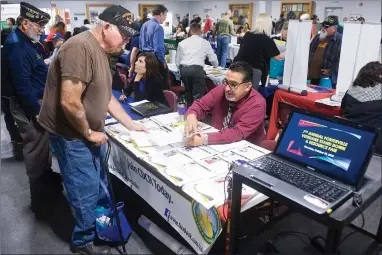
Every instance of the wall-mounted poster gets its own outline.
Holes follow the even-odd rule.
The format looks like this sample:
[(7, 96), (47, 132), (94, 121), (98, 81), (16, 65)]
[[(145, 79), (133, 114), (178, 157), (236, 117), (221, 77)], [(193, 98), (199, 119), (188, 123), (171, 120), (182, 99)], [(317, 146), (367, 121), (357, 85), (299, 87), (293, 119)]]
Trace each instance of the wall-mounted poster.
[(248, 23), (250, 28), (252, 25), (253, 7), (253, 3), (240, 4), (238, 3), (231, 3), (233, 4), (229, 4), (229, 8), (232, 12), (233, 17), (233, 21), (234, 25), (245, 25), (245, 23)]
[(298, 4), (297, 7), (297, 11), (303, 11), (303, 4)]
[(292, 10), (292, 6), (287, 6), (286, 9), (287, 11), (291, 11)]
[(293, 4), (295, 5), (292, 5), (292, 11), (297, 11), (297, 4)]
[(111, 4), (86, 4), (87, 19), (88, 19), (91, 24), (95, 23), (97, 21), (98, 17), (107, 7), (111, 6)]
[(147, 18), (148, 15), (152, 16), (152, 10), (154, 9), (155, 5), (153, 4), (139, 4), (139, 16), (143, 18)]

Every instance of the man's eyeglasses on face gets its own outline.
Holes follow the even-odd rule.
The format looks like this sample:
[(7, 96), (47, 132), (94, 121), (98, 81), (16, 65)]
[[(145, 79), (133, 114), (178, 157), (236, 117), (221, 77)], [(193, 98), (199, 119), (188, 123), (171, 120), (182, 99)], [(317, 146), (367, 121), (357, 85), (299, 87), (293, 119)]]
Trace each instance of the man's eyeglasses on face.
[(26, 21), (37, 27), (39, 31), (44, 31), (45, 30), (45, 26), (43, 26), (37, 23), (33, 22), (29, 20)]
[(223, 79), (223, 85), (224, 85), (228, 86), (231, 90), (235, 91), (239, 86), (247, 82), (236, 83), (238, 82), (236, 82), (228, 81), (227, 79)]
[(126, 36), (123, 32), (122, 34), (121, 30), (116, 26), (115, 27), (120, 34), (123, 40), (123, 41), (127, 41), (131, 38), (127, 35)]

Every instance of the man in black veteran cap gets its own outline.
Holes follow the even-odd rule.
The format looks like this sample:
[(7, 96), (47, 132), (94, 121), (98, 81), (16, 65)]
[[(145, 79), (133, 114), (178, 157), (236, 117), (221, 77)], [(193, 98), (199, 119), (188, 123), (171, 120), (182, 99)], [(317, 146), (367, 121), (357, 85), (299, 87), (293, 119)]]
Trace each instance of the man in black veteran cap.
[(341, 50), (342, 40), (342, 35), (336, 31), (339, 25), (337, 16), (328, 16), (322, 24), (322, 28), (320, 34), (316, 35), (312, 40), (310, 46), (309, 60), (308, 79), (310, 79), (312, 84), (318, 85), (320, 80), (324, 78), (330, 78), (333, 88), (336, 88), (338, 73), (339, 63)]
[(100, 14), (99, 19), (92, 28), (69, 39), (60, 49), (50, 65), (41, 110), (38, 121), (44, 128), (50, 132), (50, 139), (55, 149), (69, 201), (75, 212), (76, 222), (71, 241), (71, 251), (83, 254), (107, 254), (111, 251), (108, 247), (94, 246), (96, 217), (95, 212), (96, 207), (104, 205), (107, 201), (105, 193), (101, 187), (101, 182), (107, 185), (107, 180), (104, 170), (104, 162), (106, 155), (106, 143), (108, 138), (104, 132), (104, 123), (108, 112), (129, 130), (146, 131), (145, 127), (133, 121), (124, 110), (117, 99), (112, 94), (112, 80), (108, 58), (109, 53), (119, 52), (136, 32), (132, 27), (131, 13), (123, 7), (114, 5), (107, 8)]
[(49, 140), (48, 133), (38, 124), (36, 120), (39, 113), (48, 70), (43, 58), (39, 53), (37, 49), (37, 45), (45, 26), (48, 22), (50, 18), (49, 14), (42, 11), (27, 3), (22, 2), (20, 5), (20, 16), (18, 19), (18, 27), (7, 38), (1, 51), (2, 57), (2, 96), (7, 96), (10, 100), (10, 110), (16, 122), (23, 141), (23, 151), (27, 174), (29, 179), (31, 196), (31, 207), (33, 211), (38, 218), (42, 218), (48, 216), (49, 209), (47, 205), (51, 206), (51, 204), (62, 190), (61, 177), (53, 172), (51, 168), (51, 148)]

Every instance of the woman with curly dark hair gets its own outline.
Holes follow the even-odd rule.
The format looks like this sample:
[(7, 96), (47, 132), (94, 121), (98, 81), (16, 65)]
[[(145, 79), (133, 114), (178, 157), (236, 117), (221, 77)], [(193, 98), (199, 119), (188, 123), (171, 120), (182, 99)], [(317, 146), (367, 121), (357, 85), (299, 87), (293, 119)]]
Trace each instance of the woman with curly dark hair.
[[(342, 112), (344, 117), (359, 124), (371, 126), (382, 129), (382, 63), (375, 61), (377, 62), (371, 62), (362, 67), (352, 85), (346, 93), (341, 103)], [(382, 132), (379, 130), (379, 137), (376, 144), (376, 153), (382, 154)]]
[(120, 100), (123, 101), (128, 97), (134, 92), (134, 98), (135, 102), (146, 100), (153, 102), (156, 101), (168, 106), (168, 103), (164, 97), (162, 80), (163, 80), (159, 73), (159, 63), (156, 57), (153, 53), (145, 52), (139, 54), (137, 60), (135, 64), (135, 71), (134, 69), (135, 76), (132, 81), (128, 86), (127, 90), (125, 90), (125, 95), (120, 96)]

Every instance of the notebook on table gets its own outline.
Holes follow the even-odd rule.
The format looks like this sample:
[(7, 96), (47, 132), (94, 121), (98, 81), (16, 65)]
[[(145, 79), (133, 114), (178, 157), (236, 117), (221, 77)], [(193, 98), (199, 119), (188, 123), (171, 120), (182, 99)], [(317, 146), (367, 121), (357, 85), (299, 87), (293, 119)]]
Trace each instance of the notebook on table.
[(134, 111), (145, 118), (157, 115), (170, 113), (171, 111), (172, 110), (168, 107), (158, 102), (146, 102), (141, 104), (133, 106), (130, 108)]
[(300, 110), (294, 110), (291, 115), (274, 152), (249, 162), (249, 167), (240, 167), (244, 175), (260, 184), (289, 199), (319, 214), (330, 212), (341, 204), (362, 186), (362, 181), (372, 155), (372, 147), (377, 135), (376, 130), (353, 123), (337, 117), (326, 117)]

